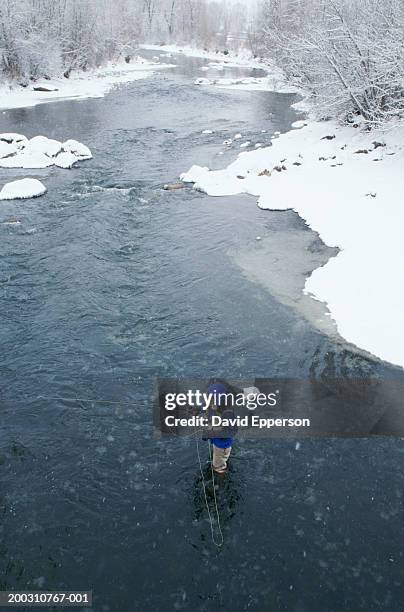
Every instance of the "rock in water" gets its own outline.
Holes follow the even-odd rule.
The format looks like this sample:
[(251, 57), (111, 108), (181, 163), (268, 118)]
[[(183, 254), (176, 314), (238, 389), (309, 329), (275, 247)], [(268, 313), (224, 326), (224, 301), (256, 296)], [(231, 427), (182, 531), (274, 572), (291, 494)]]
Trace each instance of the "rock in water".
[(194, 81), (195, 86), (196, 85), (209, 85), (214, 83), (214, 81), (212, 81), (206, 78), (199, 78)]
[(185, 187), (184, 183), (180, 182), (177, 183), (167, 184), (166, 183), (163, 187), (164, 190), (176, 190), (181, 189)]
[(3, 141), (9, 143), (9, 144), (14, 143), (18, 143), (23, 142), (25, 143), (29, 140), (23, 135), (18, 133), (1, 133), (0, 136), (0, 141)]
[(16, 145), (12, 144), (13, 143), (8, 143), (5, 141), (0, 140), (0, 158), (3, 158), (8, 157), (17, 153), (18, 149), (17, 149)]
[(25, 179), (18, 180), (5, 184), (0, 192), (0, 200), (24, 199), (36, 197), (43, 195), (47, 190), (45, 186), (39, 180), (30, 178), (23, 178)]
[(59, 167), (62, 168), (67, 169), (72, 168), (74, 164), (80, 161), (73, 153), (67, 152), (60, 152), (54, 159), (54, 164)]
[(41, 153), (49, 157), (53, 157), (57, 155), (62, 150), (62, 146), (61, 142), (53, 139), (50, 139), (44, 136), (40, 135), (32, 138), (28, 141), (25, 147), (24, 153)]
[(71, 153), (80, 159), (92, 159), (92, 154), (89, 148), (85, 145), (73, 139), (69, 139), (63, 143), (63, 152)]
[(42, 135), (36, 136), (28, 140), (22, 135), (10, 133), (0, 134), (0, 168), (29, 168), (34, 169), (45, 168), (54, 165), (64, 168), (71, 168), (75, 162), (91, 159), (92, 155), (90, 149), (82, 143), (72, 139), (66, 141), (62, 144), (60, 141), (48, 138)]
[(37, 169), (46, 168), (53, 165), (54, 161), (48, 156), (41, 152), (29, 151), (25, 152), (25, 149), (19, 153), (5, 158), (0, 159), (0, 167), (5, 168), (14, 168)]
[(34, 91), (41, 92), (51, 92), (58, 91), (58, 88), (56, 88), (48, 86), (44, 86), (40, 85), (42, 86), (34, 86), (33, 89)]

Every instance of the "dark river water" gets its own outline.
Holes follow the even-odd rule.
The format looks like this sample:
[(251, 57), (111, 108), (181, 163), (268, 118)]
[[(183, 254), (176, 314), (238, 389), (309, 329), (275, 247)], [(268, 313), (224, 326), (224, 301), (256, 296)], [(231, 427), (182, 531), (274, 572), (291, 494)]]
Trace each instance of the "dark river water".
[[(240, 131), (246, 141), (268, 143), (274, 131), (286, 132), (298, 115), (290, 108), (296, 96), (263, 92), (241, 92), (193, 86), (204, 60), (176, 58), (177, 67), (119, 88), (102, 99), (60, 102), (0, 113), (0, 130), (81, 140), (92, 149), (94, 159), (69, 170), (54, 168), (38, 171), (0, 170), (0, 183), (23, 176), (39, 177), (49, 189), (43, 198), (0, 204), (1, 425), (0, 438), (0, 589), (92, 589), (96, 612), (191, 610), (281, 610), (297, 612), (401, 610), (404, 595), (402, 553), (403, 468), (404, 448), (401, 440), (316, 440), (240, 441), (235, 447), (230, 471), (217, 495), (225, 542), (220, 550), (212, 543), (193, 440), (160, 440), (153, 437), (151, 400), (156, 376), (369, 376), (393, 374), (397, 370), (362, 354), (318, 329), (289, 304), (284, 303), (240, 268), (236, 254), (256, 247), (256, 237), (282, 232), (297, 244), (311, 242), (327, 260), (327, 249), (295, 213), (262, 211), (246, 196), (212, 198), (188, 188), (170, 193), (161, 188), (195, 163), (217, 168), (227, 165), (240, 152), (237, 142), (225, 150), (221, 142)], [(249, 75), (255, 72), (235, 69), (224, 74)], [(286, 246), (279, 245), (279, 258), (286, 257)], [(20, 220), (20, 225), (5, 225), (10, 218)], [(105, 403), (76, 400), (103, 399)]]

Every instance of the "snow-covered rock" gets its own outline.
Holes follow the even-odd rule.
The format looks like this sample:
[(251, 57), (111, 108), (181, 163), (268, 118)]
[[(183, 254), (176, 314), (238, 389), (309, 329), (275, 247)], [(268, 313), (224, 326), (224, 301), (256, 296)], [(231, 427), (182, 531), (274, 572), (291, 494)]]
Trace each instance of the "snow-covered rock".
[(54, 164), (62, 168), (71, 168), (75, 162), (93, 158), (89, 148), (76, 140), (70, 139), (62, 144), (59, 140), (50, 139), (41, 135), (33, 137), (29, 140), (23, 135), (11, 133), (0, 134), (0, 167), (7, 168), (14, 168), (39, 169), (48, 167)]
[(204, 131), (203, 129), (202, 134), (212, 134), (214, 133), (213, 130), (207, 129), (205, 130)]
[(29, 151), (22, 150), (15, 155), (0, 159), (0, 167), (7, 168), (43, 169), (50, 166), (54, 163), (53, 159), (41, 152)]
[(195, 86), (196, 85), (206, 85), (213, 84), (211, 83), (213, 82), (206, 78), (199, 78), (194, 81)]
[(251, 144), (250, 141), (247, 141), (245, 142), (241, 144), (240, 143), (240, 148), (245, 148), (249, 146)]
[(241, 133), (237, 133), (234, 137), (235, 141), (236, 139), (240, 139), (242, 138), (242, 134)]
[(292, 123), (292, 128), (297, 129), (299, 129), (306, 126), (307, 124), (308, 123), (302, 120), (298, 120)]
[(92, 154), (89, 148), (83, 144), (74, 139), (70, 139), (66, 141), (62, 144), (63, 151), (74, 154), (78, 158), (83, 160), (92, 158)]
[(49, 157), (53, 157), (57, 155), (61, 150), (62, 146), (61, 142), (53, 139), (50, 139), (44, 136), (39, 135), (32, 138), (26, 143), (24, 153), (43, 153)]
[(72, 153), (68, 152), (60, 152), (54, 159), (54, 164), (59, 167), (61, 168), (68, 169), (72, 168), (74, 164), (81, 160), (79, 160), (79, 158)]
[(53, 92), (58, 91), (58, 88), (55, 87), (47, 84), (38, 84), (33, 87), (33, 91), (44, 92)]
[(14, 143), (19, 143), (23, 142), (26, 143), (28, 139), (23, 135), (18, 133), (1, 133), (0, 136), (0, 141), (3, 141), (9, 143), (9, 144)]
[(39, 180), (30, 178), (25, 178), (5, 184), (0, 192), (0, 200), (24, 199), (36, 197), (43, 195), (47, 190), (45, 186)]
[(1, 141), (0, 139), (0, 158), (4, 158), (16, 154), (18, 150), (16, 145), (12, 143), (8, 143), (5, 141)]

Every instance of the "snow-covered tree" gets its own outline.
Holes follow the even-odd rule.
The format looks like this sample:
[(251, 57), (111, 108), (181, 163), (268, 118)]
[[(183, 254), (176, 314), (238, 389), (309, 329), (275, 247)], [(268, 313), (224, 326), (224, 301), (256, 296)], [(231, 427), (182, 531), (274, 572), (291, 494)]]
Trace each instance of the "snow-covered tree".
[(403, 79), (404, 57), (404, 3), (400, 0), (264, 0), (264, 34), (266, 55), (282, 67), (290, 79), (305, 87), (316, 101), (321, 114), (350, 118), (354, 114), (360, 114), (372, 125), (403, 113), (404, 107), (404, 83)]
[(80, 0), (0, 0), (0, 68), (5, 75), (15, 78), (33, 78), (64, 73), (67, 77), (72, 69), (80, 69), (84, 70), (120, 56), (130, 57), (133, 53), (140, 36), (140, 17), (142, 12), (140, 0)]

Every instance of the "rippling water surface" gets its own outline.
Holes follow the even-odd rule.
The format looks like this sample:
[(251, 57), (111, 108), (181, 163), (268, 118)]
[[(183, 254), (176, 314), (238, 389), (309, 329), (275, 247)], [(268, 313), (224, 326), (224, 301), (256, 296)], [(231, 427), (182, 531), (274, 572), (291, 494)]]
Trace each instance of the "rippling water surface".
[[(0, 130), (78, 139), (92, 148), (94, 159), (67, 172), (56, 168), (37, 171), (0, 170), (0, 182), (28, 175), (43, 179), (49, 190), (44, 198), (0, 204), (1, 425), (0, 440), (1, 589), (93, 589), (95, 611), (170, 610), (284, 610), (302, 612), (333, 610), (397, 610), (402, 595), (402, 465), (404, 448), (401, 441), (303, 441), (297, 451), (294, 441), (243, 441), (236, 445), (230, 473), (217, 492), (225, 542), (221, 550), (212, 544), (193, 440), (158, 441), (152, 434), (150, 400), (156, 375), (233, 376), (382, 375), (396, 372), (325, 334), (293, 308), (293, 300), (282, 300), (240, 267), (240, 254), (256, 248), (256, 236), (289, 235), (279, 246), (279, 260), (285, 259), (284, 276), (289, 279), (287, 251), (292, 243), (305, 263), (309, 231), (295, 213), (262, 211), (246, 196), (214, 198), (187, 189), (168, 193), (161, 188), (194, 163), (219, 168), (233, 160), (240, 149), (237, 141), (226, 151), (222, 141), (241, 131), (245, 140), (268, 143), (274, 131), (286, 132), (297, 115), (289, 108), (295, 96), (260, 92), (238, 92), (193, 86), (203, 60), (176, 58), (177, 68), (125, 86), (102, 99), (59, 102), (0, 114)], [(333, 255), (312, 233), (312, 244), (324, 260)], [(50, 398), (102, 398), (105, 403)], [(226, 73), (247, 76), (258, 72), (232, 69)], [(264, 249), (260, 265), (271, 273)], [(205, 129), (215, 130), (213, 135), (200, 134)]]

